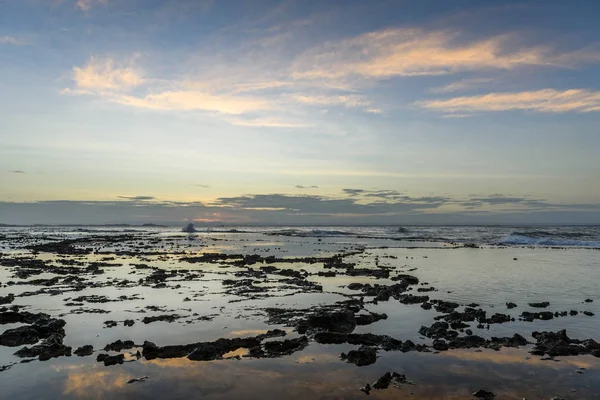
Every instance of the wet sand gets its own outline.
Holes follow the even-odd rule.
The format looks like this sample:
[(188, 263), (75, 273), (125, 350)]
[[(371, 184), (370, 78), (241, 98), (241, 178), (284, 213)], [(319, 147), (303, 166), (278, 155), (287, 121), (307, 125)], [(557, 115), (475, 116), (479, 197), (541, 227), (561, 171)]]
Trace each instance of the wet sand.
[[(577, 340), (598, 339), (598, 305), (599, 251), (586, 249), (472, 248), (445, 243), (406, 243), (381, 239), (296, 237), (233, 232), (186, 235), (162, 230), (133, 230), (129, 232), (33, 232), (14, 230), (0, 233), (0, 290), (3, 336), (9, 339), (0, 348), (2, 398), (261, 398), (313, 398), (330, 399), (365, 398), (366, 393), (359, 390), (389, 372), (403, 374), (409, 382), (369, 391), (373, 398), (463, 399), (482, 388), (502, 399), (600, 398), (600, 362), (594, 344)], [(532, 332), (555, 332), (565, 329), (571, 344), (560, 338), (534, 337)], [(23, 327), (31, 327), (34, 339), (6, 333)], [(93, 347), (82, 356), (74, 354), (85, 345)], [(528, 305), (546, 301), (551, 304), (541, 308)], [(48, 321), (58, 321), (55, 326), (48, 332)]]

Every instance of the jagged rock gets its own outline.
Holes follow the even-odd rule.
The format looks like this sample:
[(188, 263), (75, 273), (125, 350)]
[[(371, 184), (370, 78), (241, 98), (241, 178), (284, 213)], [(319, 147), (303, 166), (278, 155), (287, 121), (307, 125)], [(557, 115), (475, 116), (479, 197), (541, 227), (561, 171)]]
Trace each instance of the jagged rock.
[(365, 346), (361, 346), (356, 350), (352, 350), (347, 353), (342, 353), (341, 358), (346, 361), (354, 364), (358, 366), (364, 366), (372, 364), (376, 362), (377, 356), (377, 349), (373, 347)]
[(85, 345), (83, 346), (78, 348), (74, 351), (72, 352), (76, 355), (81, 357), (85, 356), (89, 356), (93, 354), (94, 350), (92, 345)]

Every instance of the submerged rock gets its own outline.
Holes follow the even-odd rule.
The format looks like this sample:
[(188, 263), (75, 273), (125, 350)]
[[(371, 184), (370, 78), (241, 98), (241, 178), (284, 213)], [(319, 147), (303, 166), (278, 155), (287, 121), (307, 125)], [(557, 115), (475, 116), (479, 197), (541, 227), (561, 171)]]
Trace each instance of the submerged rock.
[(511, 302), (507, 302), (506, 305), (508, 309), (512, 309), (517, 307), (517, 304)]

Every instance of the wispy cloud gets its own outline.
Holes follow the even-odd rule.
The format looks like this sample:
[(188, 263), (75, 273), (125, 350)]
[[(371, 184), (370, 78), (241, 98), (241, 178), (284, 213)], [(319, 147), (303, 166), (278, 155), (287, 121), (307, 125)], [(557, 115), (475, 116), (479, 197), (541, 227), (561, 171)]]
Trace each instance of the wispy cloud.
[(193, 186), (204, 188), (210, 188), (210, 185), (200, 184), (196, 184)]
[(197, 110), (218, 112), (224, 114), (241, 114), (254, 111), (263, 110), (269, 108), (268, 102), (264, 99), (247, 96), (233, 96), (225, 94), (215, 94), (206, 92), (191, 90), (176, 90), (172, 91), (166, 91), (141, 97), (128, 95), (113, 98), (113, 101), (126, 105), (143, 108), (167, 110), (175, 110), (192, 111)]
[(4, 36), (0, 36), (0, 44), (7, 44), (11, 45), (20, 46), (27, 44), (27, 42), (23, 39), (18, 37), (5, 35)]
[(114, 91), (126, 90), (142, 84), (144, 80), (139, 72), (134, 69), (131, 65), (118, 67), (112, 58), (101, 60), (91, 57), (85, 67), (74, 66), (72, 69), (73, 77), (77, 90), (92, 91), (102, 92), (107, 90)]
[(96, 3), (106, 5), (108, 2), (108, 0), (77, 0), (75, 4), (79, 9), (85, 12), (89, 11)]
[(12, 170), (8, 172), (11, 172), (9, 173), (21, 174), (25, 174), (26, 172), (22, 170)]
[(146, 201), (155, 200), (156, 198), (152, 196), (131, 196), (121, 195), (116, 197), (119, 197), (117, 198), (133, 201)]
[(576, 112), (587, 112), (600, 111), (600, 91), (594, 91), (582, 89), (574, 89), (562, 91), (551, 89), (545, 89), (536, 91), (493, 93), (482, 95), (458, 97), (453, 98), (418, 102), (416, 104), (425, 108), (450, 113), (462, 113), (489, 111), (527, 110), (540, 112), (553, 113)]
[(308, 186), (304, 185), (296, 185), (293, 187), (300, 189), (308, 189), (319, 188), (319, 186), (313, 185)]
[(434, 93), (446, 93), (451, 92), (471, 90), (475, 88), (479, 88), (494, 81), (493, 79), (489, 78), (469, 78), (463, 79), (449, 84), (441, 87), (432, 88), (430, 91)]
[(234, 125), (240, 126), (257, 127), (270, 127), (293, 128), (304, 127), (308, 125), (301, 123), (297, 123), (286, 121), (276, 118), (259, 118), (255, 119), (233, 119), (228, 121)]
[(465, 71), (511, 69), (528, 66), (546, 66), (565, 67), (575, 65), (579, 63), (600, 60), (600, 52), (593, 50), (579, 50), (567, 53), (558, 53), (548, 46), (528, 46), (518, 45), (516, 36), (507, 34), (470, 42), (461, 42), (459, 33), (446, 31), (427, 31), (415, 28), (398, 28), (377, 31), (363, 34), (350, 39), (329, 42), (307, 52), (297, 60), (294, 66), (294, 75), (298, 78), (324, 78), (329, 79), (358, 77), (376, 79), (382, 79), (399, 76), (441, 75)]

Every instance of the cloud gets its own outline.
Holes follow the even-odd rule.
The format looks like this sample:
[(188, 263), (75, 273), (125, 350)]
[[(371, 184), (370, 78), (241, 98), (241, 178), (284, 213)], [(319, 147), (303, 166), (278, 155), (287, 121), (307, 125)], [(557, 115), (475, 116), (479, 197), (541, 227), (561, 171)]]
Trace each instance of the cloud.
[[(143, 77), (141, 73), (133, 67), (131, 62), (127, 65), (118, 66), (112, 58), (101, 60), (92, 57), (84, 67), (75, 66), (72, 70), (75, 87), (62, 90), (60, 94), (71, 95), (94, 95), (103, 97), (112, 102), (132, 107), (159, 110), (197, 111), (217, 112), (223, 114), (237, 115), (267, 109), (272, 107), (266, 99), (249, 96), (218, 93), (200, 89), (188, 82), (171, 81), (161, 82)], [(129, 93), (134, 89), (149, 92), (144, 95)], [(172, 89), (164, 90), (160, 85), (166, 85)], [(264, 127), (270, 121), (263, 121)], [(245, 121), (248, 126), (253, 121)], [(257, 125), (262, 121), (254, 121)], [(276, 123), (271, 119), (271, 124)]]
[(291, 97), (296, 101), (304, 104), (315, 105), (342, 105), (348, 107), (365, 107), (370, 105), (370, 102), (363, 97), (358, 95), (339, 95), (335, 96), (327, 95), (312, 96), (308, 95), (296, 94)]
[(112, 101), (122, 104), (135, 107), (164, 110), (197, 111), (210, 111), (225, 114), (242, 114), (267, 109), (270, 107), (269, 103), (263, 99), (253, 97), (239, 96), (232, 96), (225, 94), (214, 94), (206, 92), (191, 90), (177, 90), (173, 91), (166, 91), (141, 97), (128, 95), (112, 97)]
[(19, 46), (27, 44), (25, 43), (27, 42), (22, 39), (14, 36), (10, 36), (6, 35), (4, 36), (0, 36), (0, 44), (7, 44)]
[(228, 120), (231, 124), (239, 126), (260, 127), (272, 127), (293, 128), (304, 127), (308, 125), (301, 123), (297, 123), (284, 121), (276, 118), (259, 118), (257, 119), (238, 119)]
[(427, 31), (415, 28), (393, 28), (363, 34), (349, 39), (328, 42), (307, 52), (296, 60), (294, 67), (294, 77), (302, 78), (336, 79), (358, 77), (373, 79), (384, 79), (399, 76), (443, 75), (465, 71), (490, 70), (512, 70), (520, 67), (539, 66), (570, 67), (579, 63), (600, 60), (600, 52), (585, 49), (566, 53), (557, 53), (547, 46), (525, 46), (515, 43), (518, 39), (516, 35), (506, 34), (469, 42), (460, 42), (460, 34), (448, 31)]
[(193, 186), (204, 188), (210, 188), (210, 186), (208, 185), (200, 184), (196, 184)]
[(96, 2), (97, 3), (105, 5), (108, 3), (108, 0), (77, 0), (75, 4), (79, 9), (85, 12), (89, 11), (93, 6)]
[(144, 201), (155, 200), (156, 198), (152, 196), (126, 196), (120, 195), (122, 196), (117, 196), (118, 198), (123, 199), (134, 201)]
[(469, 96), (417, 102), (416, 105), (429, 109), (445, 112), (454, 113), (493, 111), (526, 110), (549, 113), (580, 112), (587, 112), (600, 111), (600, 91), (594, 91), (583, 89), (574, 89), (562, 91), (551, 89), (544, 89), (535, 91), (492, 93), (484, 95)]
[(430, 91), (434, 93), (444, 93), (469, 90), (480, 87), (486, 84), (493, 82), (494, 80), (490, 78), (469, 78), (467, 79), (463, 79), (449, 84), (442, 87), (432, 88)]
[(27, 172), (20, 170), (12, 170), (8, 172), (10, 172), (11, 173), (20, 174), (24, 174)]
[(300, 189), (308, 189), (319, 188), (319, 186), (313, 185), (309, 186), (301, 185), (296, 185), (293, 187)]
[[(144, 80), (137, 71), (130, 66), (122, 67), (115, 67), (115, 63), (113, 59), (98, 60), (92, 56), (85, 67), (80, 67), (74, 66), (72, 69), (74, 81), (78, 90), (89, 92), (120, 91), (129, 89), (142, 84)], [(66, 93), (72, 93), (69, 89)]]

